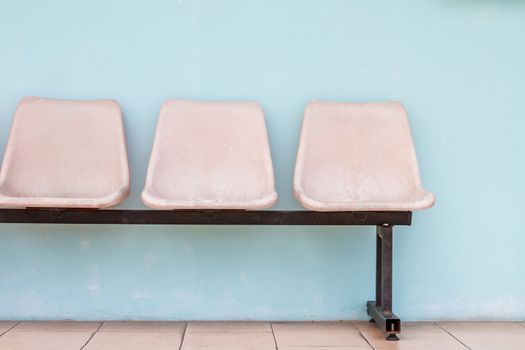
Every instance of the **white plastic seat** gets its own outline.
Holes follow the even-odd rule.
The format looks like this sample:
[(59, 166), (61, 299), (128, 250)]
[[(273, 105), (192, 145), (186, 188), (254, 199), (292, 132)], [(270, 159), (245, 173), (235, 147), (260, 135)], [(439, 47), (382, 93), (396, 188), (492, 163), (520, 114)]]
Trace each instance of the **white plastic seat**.
[(306, 106), (297, 157), (294, 179), (294, 194), (298, 201), (306, 208), (317, 211), (407, 211), (426, 209), (434, 204), (434, 195), (421, 187), (419, 171), (407, 116), (402, 104), (393, 102), (377, 103), (344, 103), (315, 101)]
[(27, 97), (20, 102), (15, 114), (0, 174), (0, 207), (100, 208), (107, 207), (120, 203), (129, 193), (129, 173), (121, 109), (118, 103), (110, 100), (88, 101), (66, 101)]
[(162, 107), (159, 118), (142, 199), (145, 204), (155, 209), (243, 209), (250, 210), (271, 207), (277, 199), (274, 183), (273, 169), (263, 112), (259, 104), (252, 102), (206, 102), (179, 100), (169, 100)]

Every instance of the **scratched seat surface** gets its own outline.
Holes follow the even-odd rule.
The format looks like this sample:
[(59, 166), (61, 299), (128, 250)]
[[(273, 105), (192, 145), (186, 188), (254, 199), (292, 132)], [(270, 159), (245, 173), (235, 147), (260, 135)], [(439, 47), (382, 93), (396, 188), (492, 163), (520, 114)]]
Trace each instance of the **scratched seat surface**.
[(129, 191), (129, 172), (121, 109), (117, 102), (109, 100), (87, 101), (77, 101), (57, 100), (28, 97), (21, 101), (15, 113), (0, 173), (0, 206), (7, 207), (102, 208), (117, 204), (127, 196)]
[(294, 175), (294, 194), (298, 201), (306, 208), (317, 211), (408, 211), (426, 209), (434, 204), (434, 195), (421, 187), (420, 176), (406, 111), (401, 104), (393, 102), (377, 103), (345, 103), (314, 101), (309, 104), (305, 110)]
[(145, 188), (142, 194), (143, 202), (148, 206), (159, 209), (259, 209), (272, 206), (277, 199), (274, 183), (273, 169), (263, 111), (257, 102), (211, 102), (176, 100), (169, 100), (163, 106), (160, 113), (148, 170)]

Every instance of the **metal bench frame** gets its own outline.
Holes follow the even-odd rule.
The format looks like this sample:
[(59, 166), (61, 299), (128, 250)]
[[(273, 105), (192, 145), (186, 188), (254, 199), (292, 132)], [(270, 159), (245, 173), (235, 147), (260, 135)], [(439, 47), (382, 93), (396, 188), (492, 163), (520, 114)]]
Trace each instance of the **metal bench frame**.
[(158, 210), (124, 210), (68, 209), (29, 208), (27, 209), (0, 209), (0, 223), (67, 224), (117, 224), (140, 225), (308, 225), (339, 225), (343, 226), (356, 225), (376, 225), (376, 290), (375, 301), (367, 301), (367, 311), (372, 321), (386, 334), (387, 340), (398, 340), (397, 334), (401, 332), (401, 321), (392, 311), (393, 233), (393, 225), (411, 225), (412, 212), (406, 211), (366, 211), (342, 212), (286, 211), (269, 210), (263, 211), (225, 210), (176, 210), (172, 211)]

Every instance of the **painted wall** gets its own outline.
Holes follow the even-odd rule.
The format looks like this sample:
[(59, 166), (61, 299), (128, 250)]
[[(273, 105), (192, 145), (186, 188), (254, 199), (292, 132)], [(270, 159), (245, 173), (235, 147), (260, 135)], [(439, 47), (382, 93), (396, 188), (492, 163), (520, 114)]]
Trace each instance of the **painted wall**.
[[(431, 210), (415, 214), (412, 228), (398, 228), (395, 240), (395, 304), (397, 313), (406, 319), (525, 319), (525, 230), (522, 224), (525, 190), (525, 111), (525, 1), (511, 0), (298, 1), (182, 0), (141, 2), (125, 1), (22, 1), (0, 3), (0, 145), (5, 146), (13, 112), (20, 97), (27, 95), (61, 98), (112, 98), (119, 101), (124, 109), (132, 176), (132, 192), (121, 208), (143, 208), (139, 198), (144, 179), (158, 111), (163, 101), (169, 97), (204, 99), (256, 99), (265, 108), (280, 199), (275, 209), (300, 209), (290, 189), (303, 107), (312, 98), (361, 101), (402, 100), (409, 112), (425, 187), (437, 194), (437, 205)], [(374, 239), (373, 228), (241, 227), (153, 227), (0, 225), (0, 319), (365, 319), (365, 301), (373, 298)]]

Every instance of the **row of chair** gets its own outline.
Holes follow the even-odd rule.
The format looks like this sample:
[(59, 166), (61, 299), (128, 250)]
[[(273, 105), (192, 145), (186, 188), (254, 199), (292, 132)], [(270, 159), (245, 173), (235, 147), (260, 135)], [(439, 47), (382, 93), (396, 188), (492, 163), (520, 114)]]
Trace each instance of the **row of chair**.
[[(26, 97), (20, 103), (15, 114), (0, 174), (0, 207), (105, 208), (121, 202), (129, 193), (129, 173), (122, 113), (118, 103), (110, 100), (72, 101)], [(180, 100), (168, 100), (161, 108), (142, 198), (147, 206), (158, 209), (237, 209), (254, 210), (271, 207), (277, 200), (271, 155), (263, 111), (257, 102), (211, 102)], [(295, 197), (306, 208), (317, 211), (409, 211), (429, 208), (434, 202), (434, 196), (422, 188), (407, 116), (401, 104), (393, 102), (369, 103), (347, 103), (312, 101), (305, 109), (293, 183)]]

